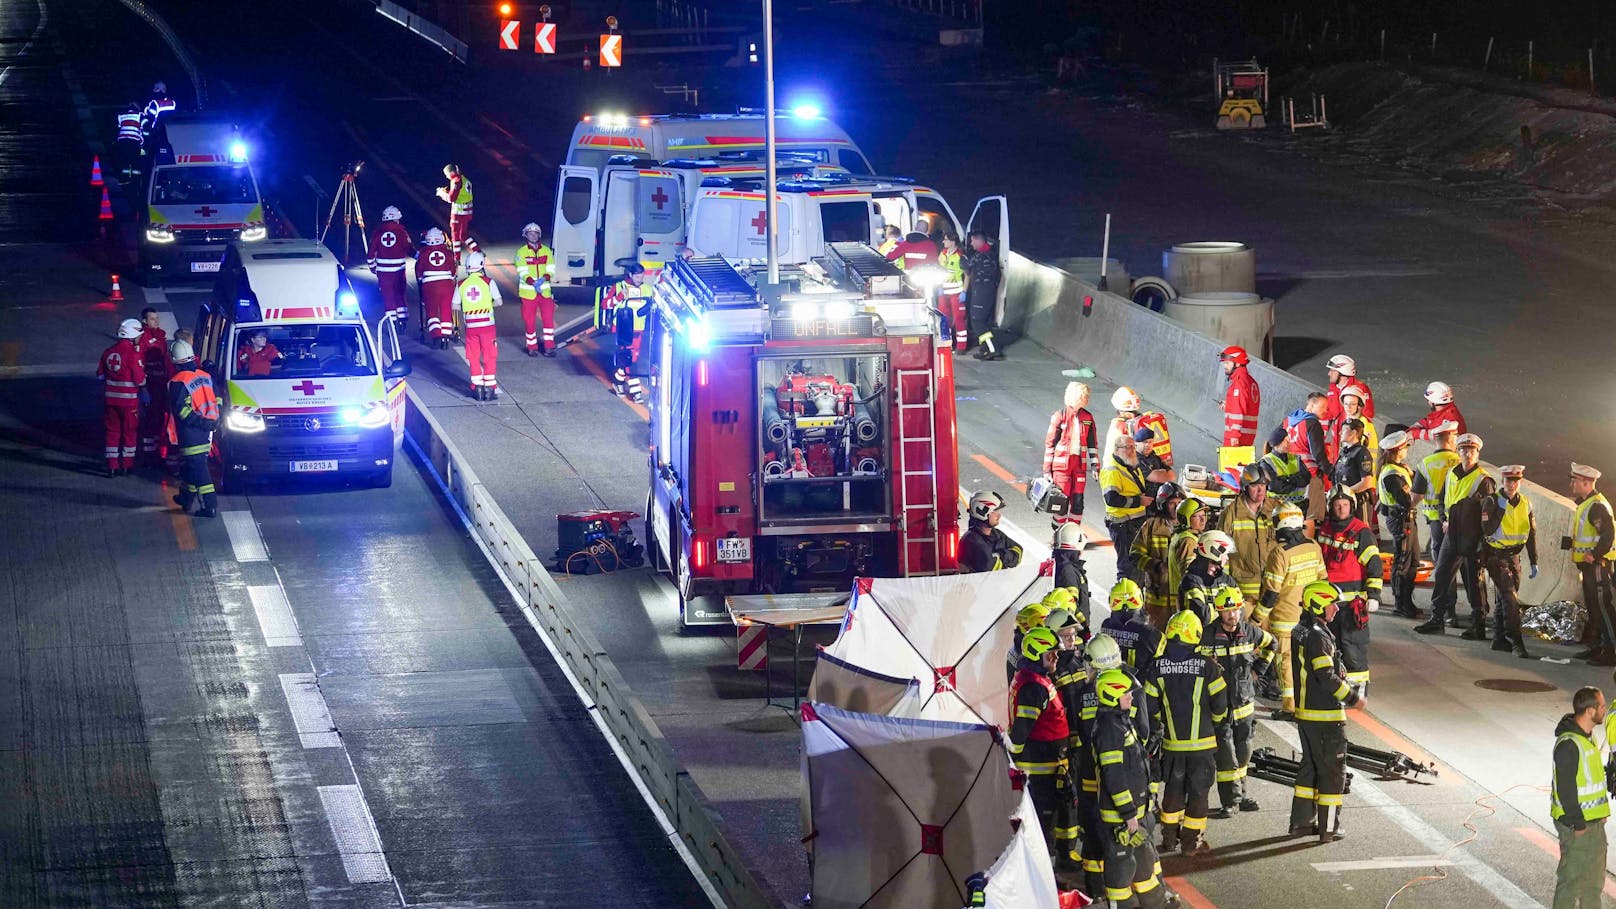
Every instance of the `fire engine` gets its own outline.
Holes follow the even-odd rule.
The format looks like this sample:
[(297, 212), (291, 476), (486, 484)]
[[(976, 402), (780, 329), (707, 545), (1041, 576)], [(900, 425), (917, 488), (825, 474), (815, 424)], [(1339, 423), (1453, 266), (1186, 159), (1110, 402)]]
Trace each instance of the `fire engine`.
[(723, 597), (742, 593), (800, 594), (849, 591), (854, 577), (931, 575), (956, 571), (959, 524), (954, 379), (951, 346), (928, 299), (867, 244), (830, 243), (823, 258), (781, 269), (781, 288), (770, 294), (760, 268), (734, 265), (720, 256), (673, 260), (655, 287), (646, 350), (655, 354), (646, 548), (679, 591), (682, 626), (729, 623)]

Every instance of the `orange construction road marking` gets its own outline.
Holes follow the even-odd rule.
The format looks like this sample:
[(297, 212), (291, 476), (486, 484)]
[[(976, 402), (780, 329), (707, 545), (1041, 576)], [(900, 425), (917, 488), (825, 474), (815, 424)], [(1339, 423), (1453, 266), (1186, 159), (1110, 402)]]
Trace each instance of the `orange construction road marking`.
[[(1537, 827), (1516, 827), (1515, 832), (1536, 845), (1546, 853), (1558, 860), (1560, 853), (1557, 839)], [(1616, 898), (1616, 881), (1611, 880), (1607, 871), (1603, 888), (1605, 895)]]
[[(191, 517), (183, 511), (171, 511), (169, 514), (174, 535), (180, 551), (194, 551), (198, 546)], [(159, 494), (158, 499), (161, 505), (173, 507), (172, 497), (176, 492), (166, 477), (161, 483), (158, 489)]]
[[(1026, 483), (1018, 481), (1015, 476), (991, 458), (983, 454), (972, 454), (971, 458), (998, 479), (1025, 495), (1028, 487)], [(1086, 524), (1079, 524), (1088, 540), (1087, 547), (1092, 548), (1101, 548), (1114, 546), (1107, 534)]]
[(1439, 762), (1431, 755), (1371, 715), (1366, 710), (1348, 709), (1346, 713), (1347, 717), (1386, 745), (1392, 750), (1400, 752), (1411, 759), (1432, 765), (1434, 769), (1441, 769)]
[(1163, 881), (1179, 895), (1181, 903), (1195, 909), (1217, 909), (1216, 905), (1208, 898), (1181, 876), (1164, 877)]

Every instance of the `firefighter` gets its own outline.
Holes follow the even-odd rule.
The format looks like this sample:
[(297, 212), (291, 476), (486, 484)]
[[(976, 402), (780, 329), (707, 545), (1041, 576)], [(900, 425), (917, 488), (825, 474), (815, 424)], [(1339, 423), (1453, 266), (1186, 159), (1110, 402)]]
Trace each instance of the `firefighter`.
[(1163, 627), (1176, 599), (1176, 589), (1168, 586), (1169, 544), (1176, 530), (1177, 510), (1185, 499), (1181, 490), (1174, 483), (1165, 483), (1157, 488), (1156, 498), (1132, 545), (1132, 555), (1144, 582), (1146, 615), (1151, 624)]
[(1117, 439), (1115, 448), (1100, 473), (1106, 517), (1105, 524), (1117, 555), (1117, 577), (1137, 577), (1131, 549), (1133, 540), (1144, 520), (1145, 511), (1154, 501), (1154, 496), (1147, 494), (1147, 481), (1139, 466), (1133, 439), (1125, 434)]
[(1343, 420), (1339, 432), (1340, 448), (1334, 465), (1333, 486), (1347, 490), (1353, 497), (1354, 513), (1366, 524), (1373, 526), (1377, 498), (1373, 456), (1365, 442), (1365, 422), (1355, 417)]
[[(1422, 517), (1426, 520), (1429, 533), (1429, 554), (1433, 562), (1440, 551), (1443, 534), (1441, 498), (1447, 474), (1460, 460), (1457, 448), (1457, 422), (1446, 421), (1434, 427), (1432, 438), (1438, 449), (1423, 458), (1414, 470), (1412, 490)], [(1412, 440), (1418, 437), (1410, 431), (1407, 436)]]
[[(1098, 778), (1093, 746), (1098, 709), (1095, 682), (1100, 672), (1123, 667), (1121, 652), (1113, 638), (1101, 632), (1089, 641), (1079, 662), (1086, 671), (1071, 684), (1059, 688), (1068, 716), (1070, 731), (1068, 751), (1072, 765), (1080, 843), (1080, 858), (1084, 876), (1084, 892), (1096, 895), (1104, 891), (1103, 872), (1106, 849), (1098, 812)], [(1138, 688), (1137, 703), (1144, 703), (1142, 688)], [(1130, 674), (1129, 678), (1137, 685), (1137, 679)], [(1062, 668), (1057, 664), (1057, 679)]]
[(1052, 556), (1054, 566), (1053, 583), (1056, 588), (1075, 590), (1076, 603), (1080, 614), (1086, 617), (1090, 615), (1090, 587), (1082, 554), (1088, 543), (1080, 525), (1073, 523), (1066, 523), (1057, 528)]
[(485, 273), (485, 255), (474, 250), (465, 257), (467, 275), (456, 286), (452, 300), (452, 307), (461, 313), (465, 326), (465, 346), (470, 372), (471, 396), (480, 401), (492, 401), (498, 396), (497, 373), (497, 335), (493, 308), (503, 304), (499, 288)]
[(117, 340), (101, 354), (96, 374), (104, 383), (104, 413), (106, 477), (131, 474), (138, 451), (139, 406), (147, 377), (136, 342), (142, 333), (141, 323), (135, 319), (125, 319), (120, 323)]
[(1292, 634), (1291, 669), (1296, 681), (1296, 717), (1301, 743), (1301, 756), (1294, 789), (1289, 831), (1291, 836), (1316, 835), (1322, 844), (1341, 839), (1340, 818), (1346, 771), (1345, 708), (1365, 703), (1365, 699), (1340, 675), (1335, 640), (1329, 629), (1339, 608), (1340, 592), (1327, 581), (1317, 581), (1306, 586), (1301, 599), (1305, 608)]
[(1486, 536), (1481, 563), (1496, 589), (1492, 650), (1513, 652), (1518, 658), (1529, 658), (1520, 629), (1521, 607), (1518, 595), (1521, 582), (1519, 556), (1523, 549), (1527, 553), (1531, 579), (1538, 576), (1538, 560), (1535, 521), (1530, 500), (1519, 490), (1526, 471), (1524, 465), (1507, 465), (1500, 468), (1503, 488), (1482, 501), (1483, 531)]
[(144, 149), (144, 137), (141, 127), (141, 107), (132, 101), (126, 106), (125, 110), (117, 115), (117, 129), (114, 147), (115, 158), (125, 180), (130, 180), (140, 172), (140, 162)]
[(1293, 716), (1295, 709), (1294, 678), (1291, 668), (1292, 634), (1300, 616), (1304, 591), (1308, 585), (1325, 578), (1324, 557), (1320, 546), (1305, 536), (1305, 518), (1297, 505), (1285, 504), (1275, 514), (1276, 534), (1280, 547), (1272, 556), (1264, 572), (1264, 588), (1254, 617), (1261, 628), (1275, 636), (1279, 655), (1278, 672), (1281, 705), (1275, 718)]
[(456, 255), (447, 245), (442, 231), (435, 227), (426, 231), (416, 259), (414, 269), (423, 312), (423, 322), (428, 345), (447, 350), (455, 330), (455, 279), (458, 266)]
[(1220, 672), (1227, 693), (1229, 710), (1226, 720), (1216, 726), (1216, 772), (1221, 807), (1211, 815), (1226, 820), (1235, 808), (1246, 813), (1259, 810), (1258, 802), (1246, 794), (1245, 783), (1255, 722), (1255, 677), (1266, 677), (1272, 672), (1277, 653), (1277, 642), (1273, 635), (1244, 618), (1245, 598), (1230, 588), (1220, 588), (1214, 598), (1217, 619), (1204, 633), (1200, 651), (1213, 659)]
[[(1177, 526), (1168, 544), (1166, 586), (1176, 604), (1186, 570), (1195, 557), (1195, 551), (1200, 537), (1208, 528), (1211, 512), (1204, 503), (1193, 497), (1186, 497), (1177, 510)], [(1166, 627), (1163, 622), (1158, 628)], [(1170, 611), (1177, 611), (1175, 605)]]
[(1211, 530), (1198, 536), (1194, 559), (1187, 566), (1178, 591), (1178, 609), (1193, 612), (1204, 627), (1211, 624), (1214, 612), (1213, 601), (1218, 589), (1231, 589), (1239, 592), (1239, 586), (1226, 570), (1235, 546), (1233, 540), (1223, 531)]
[(1042, 600), (1026, 604), (1017, 612), (1011, 645), (1006, 655), (1007, 665), (1007, 681), (1012, 681), (1022, 661), (1021, 646), (1025, 634), (1033, 628), (1042, 626), (1055, 605), (1059, 604), (1060, 598), (1048, 595)]
[(1078, 690), (1087, 679), (1083, 649), (1088, 637), (1086, 623), (1067, 608), (1053, 608), (1044, 621), (1044, 627), (1053, 632), (1058, 640), (1057, 658), (1051, 677), (1068, 719), (1067, 771), (1057, 776), (1057, 798), (1052, 845), (1055, 851), (1055, 872), (1080, 872), (1082, 867), (1078, 841), (1081, 825), (1073, 765), (1079, 763), (1073, 742), (1078, 739)]
[(1248, 369), (1250, 359), (1246, 350), (1239, 346), (1228, 346), (1221, 352), (1219, 358), (1224, 374), (1228, 379), (1223, 402), (1224, 426), (1222, 447), (1254, 447), (1258, 429), (1261, 398), (1260, 388)]
[(383, 312), (395, 314), (400, 332), (404, 329), (408, 318), (406, 267), (408, 260), (417, 255), (412, 239), (402, 223), (402, 212), (395, 206), (388, 206), (382, 210), (381, 222), (372, 233), (368, 247), (370, 271), (376, 276)]
[(650, 312), (651, 300), (644, 287), (647, 277), (644, 267), (636, 261), (626, 266), (625, 275), (603, 294), (602, 307), (608, 323), (614, 329), (616, 341), (613, 380), (615, 393), (643, 402), (644, 394), (639, 377), (631, 372), (639, 356), (642, 335)]
[(1382, 560), (1375, 531), (1355, 515), (1356, 499), (1347, 488), (1336, 486), (1328, 496), (1326, 520), (1318, 527), (1316, 538), (1324, 557), (1326, 578), (1340, 591), (1345, 608), (1339, 610), (1330, 628), (1338, 643), (1347, 681), (1361, 694), (1366, 693), (1369, 680), (1369, 602), (1378, 600), (1383, 581)]
[(1054, 826), (1057, 814), (1057, 802), (1062, 790), (1057, 779), (1068, 772), (1067, 748), (1070, 731), (1066, 710), (1051, 677), (1057, 663), (1059, 642), (1054, 632), (1041, 625), (1029, 630), (1023, 637), (1021, 651), (1022, 659), (1010, 686), (1010, 714), (1008, 730), (1009, 752), (1015, 767), (1027, 776), (1027, 785), (1047, 844), (1055, 844)]
[[(555, 357), (554, 319), (555, 305), (551, 285), (554, 269), (554, 251), (542, 241), (542, 231), (538, 224), (530, 222), (522, 228), (523, 245), (518, 247), (515, 254), (516, 273), (525, 331), (525, 349), (528, 356)], [(539, 333), (542, 324), (542, 341)]]
[(1439, 427), (1448, 422), (1454, 423), (1457, 434), (1465, 434), (1468, 430), (1463, 416), (1454, 400), (1454, 395), (1450, 386), (1440, 381), (1432, 381), (1423, 394), (1430, 408), (1428, 413), (1408, 429), (1411, 439), (1434, 439), (1437, 434), (1442, 431)]
[(477, 249), (476, 243), (467, 235), (473, 214), (473, 194), (472, 181), (463, 174), (459, 166), (453, 163), (444, 165), (442, 172), (449, 184), (436, 190), (437, 197), (450, 205), (450, 239), (454, 253), (458, 258), (463, 252), (469, 253)]
[(977, 339), (978, 349), (974, 357), (984, 360), (995, 360), (1004, 358), (994, 339), (997, 318), (998, 292), (1001, 276), (998, 255), (983, 231), (971, 231), (968, 237), (969, 252), (964, 261), (965, 287), (963, 298), (967, 305), (971, 334)]
[(1163, 834), (1161, 852), (1165, 854), (1181, 848), (1185, 854), (1201, 854), (1211, 851), (1204, 838), (1211, 789), (1216, 777), (1216, 725), (1224, 723), (1228, 712), (1227, 685), (1213, 660), (1198, 652), (1203, 636), (1203, 624), (1192, 611), (1180, 611), (1169, 620), (1163, 652), (1142, 676), (1154, 712), (1153, 725), (1163, 728), (1163, 780), (1160, 813)]
[(1321, 419), (1329, 403), (1326, 394), (1315, 392), (1309, 394), (1303, 408), (1291, 412), (1270, 437), (1270, 445), (1275, 448), (1284, 441), (1287, 453), (1299, 457), (1307, 474), (1307, 516), (1311, 522), (1323, 517), (1325, 482), (1333, 473), (1333, 461)]
[(1158, 874), (1159, 860), (1152, 844), (1150, 806), (1151, 797), (1149, 763), (1144, 744), (1128, 714), (1136, 708), (1130, 679), (1120, 668), (1099, 672), (1094, 683), (1097, 710), (1091, 744), (1097, 771), (1096, 799), (1105, 847), (1102, 872), (1106, 897), (1114, 908), (1137, 906), (1141, 909), (1158, 909), (1166, 904), (1166, 893)]
[(1143, 594), (1137, 582), (1125, 578), (1117, 581), (1110, 594), (1108, 602), (1110, 613), (1102, 624), (1103, 633), (1110, 636), (1120, 647), (1125, 663), (1137, 671), (1142, 671), (1150, 666), (1161, 651), (1163, 638), (1161, 630), (1139, 620), (1138, 613), (1144, 604)]
[(887, 260), (893, 262), (900, 270), (909, 271), (925, 265), (937, 265), (939, 251), (937, 245), (928, 235), (926, 225), (922, 222), (917, 222), (916, 229), (905, 235), (902, 240), (884, 255)]
[(166, 413), (167, 383), (173, 366), (169, 358), (167, 332), (161, 327), (159, 312), (148, 306), (141, 311), (141, 332), (135, 343), (146, 378), (144, 399), (139, 428), (141, 458), (147, 462), (161, 463), (166, 441)]
[(1097, 476), (1101, 466), (1097, 448), (1097, 429), (1093, 416), (1087, 409), (1091, 392), (1086, 384), (1073, 381), (1066, 386), (1062, 408), (1052, 413), (1044, 442), (1042, 473), (1068, 497), (1069, 505), (1067, 514), (1055, 518), (1056, 525), (1066, 522), (1079, 523), (1083, 518), (1086, 484), (1091, 475)]
[(1418, 564), (1418, 543), (1412, 487), (1413, 473), (1404, 462), (1410, 442), (1406, 432), (1398, 430), (1389, 433), (1380, 442), (1383, 460), (1377, 483), (1379, 510), (1394, 546), (1394, 559), (1391, 579), (1395, 614), (1417, 620), (1425, 615), (1412, 601)]
[(997, 492), (983, 491), (973, 495), (968, 504), (969, 521), (967, 530), (961, 542), (958, 560), (961, 572), (977, 572), (1013, 568), (1020, 564), (1023, 554), (1022, 548), (998, 527), (1006, 502)]
[(1444, 619), (1451, 618), (1457, 626), (1457, 580), (1462, 580), (1471, 608), (1471, 626), (1460, 635), (1467, 640), (1485, 640), (1484, 613), (1485, 603), (1480, 590), (1479, 550), (1482, 544), (1481, 501), (1489, 493), (1482, 485), (1489, 479), (1478, 458), (1483, 443), (1478, 435), (1466, 433), (1457, 439), (1459, 461), (1446, 474), (1437, 502), (1442, 531), (1442, 541), (1433, 572), (1432, 615), (1428, 622), (1416, 627), (1416, 632), (1423, 634), (1443, 634)]
[(964, 288), (963, 258), (958, 234), (950, 230), (943, 233), (941, 249), (937, 256), (937, 264), (943, 269), (944, 277), (939, 289), (938, 308), (953, 325), (955, 353), (965, 353), (969, 348), (969, 321), (961, 295)]
[(1576, 506), (1572, 517), (1569, 547), (1580, 575), (1584, 604), (1589, 604), (1590, 622), (1596, 613), (1599, 623), (1593, 647), (1577, 654), (1576, 658), (1597, 666), (1616, 666), (1616, 608), (1613, 604), (1611, 562), (1616, 561), (1615, 530), (1610, 502), (1594, 487), (1603, 474), (1598, 469), (1573, 462), (1571, 466), (1570, 489)]
[(1247, 603), (1245, 616), (1250, 617), (1260, 598), (1263, 570), (1270, 556), (1279, 546), (1274, 534), (1273, 513), (1277, 502), (1268, 498), (1267, 476), (1256, 464), (1248, 464), (1240, 470), (1240, 495), (1219, 513), (1217, 528), (1233, 541), (1234, 549), (1226, 570), (1239, 587)]
[(170, 97), (165, 82), (159, 81), (153, 85), (151, 98), (142, 111), (139, 124), (147, 149), (151, 148), (150, 140), (163, 115), (173, 112), (176, 108), (176, 102)]
[(212, 446), (212, 435), (220, 420), (220, 409), (211, 378), (207, 372), (198, 369), (191, 343), (176, 339), (169, 349), (176, 370), (168, 385), (168, 400), (175, 427), (177, 445), (182, 461), (180, 492), (172, 499), (185, 513), (194, 501), (200, 504), (196, 517), (212, 518), (217, 514), (215, 489), (209, 469), (208, 461)]
[(903, 235), (901, 228), (894, 224), (886, 224), (882, 231), (884, 238), (878, 247), (879, 254), (886, 258), (898, 244), (902, 241)]

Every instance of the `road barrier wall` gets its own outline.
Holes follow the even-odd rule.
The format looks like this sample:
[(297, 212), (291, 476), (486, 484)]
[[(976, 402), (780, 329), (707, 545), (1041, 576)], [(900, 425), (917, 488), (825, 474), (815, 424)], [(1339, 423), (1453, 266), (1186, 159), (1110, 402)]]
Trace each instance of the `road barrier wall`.
[(682, 841), (731, 909), (761, 909), (778, 906), (745, 868), (725, 835), (722, 823), (659, 730), (655, 722), (593, 634), (587, 620), (572, 606), (544, 567), (419, 398), (409, 392), (404, 431), (419, 453), (421, 466), (434, 472), (443, 489), (465, 515), (475, 536), (484, 544), (497, 570), (518, 590), (529, 621), (544, 630), (558, 655), (593, 700), (593, 706)]
[[(1225, 383), (1217, 356), (1225, 345), (1114, 293), (1103, 292), (1077, 276), (1012, 252), (1006, 282), (1003, 324), (1062, 358), (1091, 367), (1100, 375), (1135, 388), (1147, 406), (1161, 410), (1217, 438), (1222, 437), (1222, 395)], [(1581, 602), (1580, 582), (1569, 553), (1559, 548), (1561, 537), (1569, 535), (1574, 505), (1570, 499), (1529, 480), (1521, 486), (1532, 503), (1536, 521), (1540, 574), (1536, 580), (1527, 579), (1523, 556), (1522, 603), (1535, 604), (1565, 599)], [(1308, 393), (1323, 389), (1255, 358), (1249, 368), (1262, 390), (1261, 425), (1265, 434), (1288, 412), (1302, 406)], [(1408, 463), (1415, 464), (1434, 448), (1427, 442), (1417, 442), (1411, 449)], [(1384, 437), (1386, 420), (1375, 420)], [(1472, 426), (1483, 436), (1485, 428)], [(1563, 483), (1560, 477), (1543, 479)]]

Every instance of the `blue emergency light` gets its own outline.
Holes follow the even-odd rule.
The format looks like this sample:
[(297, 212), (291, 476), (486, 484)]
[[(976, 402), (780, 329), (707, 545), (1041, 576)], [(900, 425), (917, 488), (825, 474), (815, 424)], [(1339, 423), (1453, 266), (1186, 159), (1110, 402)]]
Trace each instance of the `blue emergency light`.
[(359, 304), (357, 297), (352, 291), (340, 291), (337, 297), (337, 309), (340, 316), (350, 317), (359, 315), (360, 311)]
[(711, 330), (705, 319), (696, 319), (688, 323), (686, 336), (688, 345), (691, 350), (697, 352), (705, 352), (709, 350), (711, 343)]
[(245, 142), (241, 140), (236, 140), (231, 142), (228, 150), (230, 161), (236, 163), (245, 163), (248, 159), (248, 148)]
[(811, 102), (802, 102), (795, 105), (790, 109), (793, 117), (799, 119), (817, 119), (821, 118), (823, 113), (822, 109), (818, 104)]

